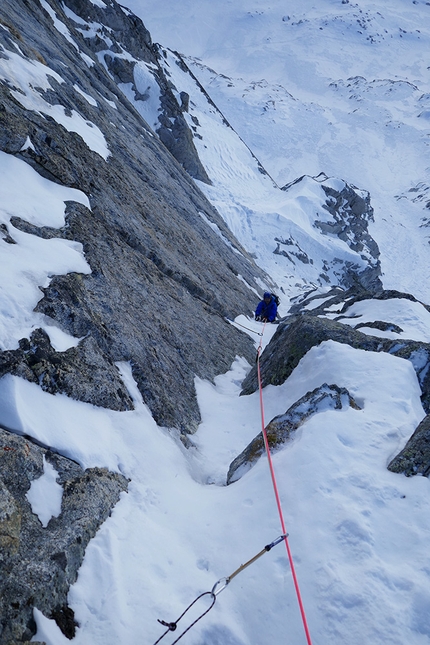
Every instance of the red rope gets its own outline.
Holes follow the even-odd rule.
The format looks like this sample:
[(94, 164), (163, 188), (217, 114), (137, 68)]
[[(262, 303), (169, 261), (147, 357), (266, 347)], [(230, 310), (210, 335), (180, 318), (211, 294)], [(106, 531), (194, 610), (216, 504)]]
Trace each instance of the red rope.
[[(265, 426), (263, 397), (260, 364), (260, 354), (262, 349), (262, 336), (259, 345), (257, 352), (257, 369), (259, 392), (261, 416), (262, 432), (274, 491), (283, 534), (287, 535), (276, 479), (269, 445)], [(297, 597), (301, 615), (308, 645), (312, 645), (312, 643), (300, 590), (294, 564), (287, 536), (285, 542), (287, 552)], [(265, 326), (264, 324), (263, 331), (263, 337)]]

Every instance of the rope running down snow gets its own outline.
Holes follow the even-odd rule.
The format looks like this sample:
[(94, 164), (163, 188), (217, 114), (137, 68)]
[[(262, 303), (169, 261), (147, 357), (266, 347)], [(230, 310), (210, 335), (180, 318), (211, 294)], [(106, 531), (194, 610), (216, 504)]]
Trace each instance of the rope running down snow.
[(243, 325), (235, 321), (232, 321), (227, 318), (225, 319), (231, 324), (236, 325), (261, 337), (263, 336), (263, 332), (259, 332)]
[(179, 617), (176, 621), (168, 623), (168, 622), (158, 619), (159, 623), (168, 628), (153, 645), (156, 645), (170, 632), (176, 631), (178, 623), (193, 606), (202, 598), (209, 595), (212, 599), (210, 606), (193, 621), (170, 645), (174, 645), (202, 618), (212, 609), (216, 601), (217, 595), (223, 591), (231, 581), (236, 576), (279, 543), (287, 539), (287, 535), (283, 534), (271, 543), (263, 548), (259, 553), (242, 565), (227, 577), (221, 579), (216, 582), (211, 591), (205, 592), (196, 597)]
[(283, 534), (285, 535), (285, 543), (291, 570), (305, 633), (308, 645), (312, 645), (312, 643), (305, 612), (292, 555), (288, 541), (288, 536), (285, 525), (274, 469), (268, 440), (265, 426), (264, 413), (263, 392), (260, 365), (260, 357), (262, 350), (262, 344), (264, 331), (267, 323), (265, 323), (263, 329), (257, 353), (257, 370), (261, 417), (262, 433), (270, 470), (279, 516)]

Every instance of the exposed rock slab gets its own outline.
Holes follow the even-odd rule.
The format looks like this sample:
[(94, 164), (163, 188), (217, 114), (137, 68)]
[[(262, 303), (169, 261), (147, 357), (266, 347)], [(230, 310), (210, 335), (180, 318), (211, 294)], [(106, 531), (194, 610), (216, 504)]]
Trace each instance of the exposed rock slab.
[[(53, 278), (36, 309), (54, 319), (63, 330), (83, 340), (62, 362), (39, 335), (30, 339), (33, 355), (44, 353), (42, 385), (56, 391), (114, 409), (126, 409), (131, 406), (114, 366), (116, 361), (129, 361), (140, 390), (158, 424), (192, 433), (201, 421), (194, 389), (195, 375), (208, 380), (228, 369), (237, 354), (253, 360), (252, 340), (224, 320), (254, 309), (256, 297), (243, 281), (258, 290), (255, 278), (267, 283), (267, 278), (233, 236), (219, 215), (120, 90), (101, 53), (111, 46), (118, 54), (119, 42), (155, 66), (157, 55), (140, 20), (109, 0), (105, 10), (86, 0), (70, 0), (67, 5), (76, 13), (106, 26), (94, 41), (85, 37), (75, 20), (69, 19), (61, 2), (50, 0), (51, 7), (69, 31), (80, 52), (54, 26), (52, 19), (39, 3), (30, 6), (23, 0), (5, 0), (0, 7), (2, 57), (21, 51), (28, 59), (41, 61), (63, 78), (63, 83), (51, 81), (52, 90), (41, 92), (45, 101), (71, 109), (101, 129), (111, 154), (106, 161), (89, 147), (80, 136), (36, 111), (25, 109), (12, 94), (12, 88), (0, 82), (0, 149), (28, 162), (41, 175), (60, 184), (80, 189), (90, 198), (91, 210), (75, 202), (68, 202), (66, 227), (59, 230), (33, 226), (16, 217), (13, 226), (42, 237), (58, 236), (81, 243), (92, 272), (88, 275), (70, 274)], [(4, 370), (35, 380), (35, 366), (30, 370), (24, 344), (23, 353), (0, 355), (3, 366), (12, 358), (16, 366)], [(0, 237), (0, 244), (13, 244), (13, 229), (7, 227)], [(74, 367), (67, 379), (64, 366), (70, 357)], [(214, 223), (236, 253), (206, 222)], [(96, 106), (76, 91), (75, 85), (94, 100)], [(29, 137), (32, 147), (21, 150)], [(78, 386), (79, 377), (86, 386)]]
[[(73, 613), (67, 603), (67, 595), (70, 585), (74, 583), (88, 543), (100, 526), (109, 516), (121, 493), (127, 490), (128, 481), (122, 475), (99, 468), (83, 469), (75, 462), (38, 445), (27, 438), (15, 435), (0, 428), (0, 645), (8, 645), (29, 641), (36, 632), (36, 625), (33, 616), (33, 608), (37, 607), (46, 616), (55, 620), (68, 639), (74, 636), (76, 626)], [(33, 481), (42, 476), (44, 471), (43, 458), (54, 467), (58, 474), (57, 481), (63, 488), (61, 512), (57, 517), (52, 517), (45, 528), (34, 513), (26, 496)]]

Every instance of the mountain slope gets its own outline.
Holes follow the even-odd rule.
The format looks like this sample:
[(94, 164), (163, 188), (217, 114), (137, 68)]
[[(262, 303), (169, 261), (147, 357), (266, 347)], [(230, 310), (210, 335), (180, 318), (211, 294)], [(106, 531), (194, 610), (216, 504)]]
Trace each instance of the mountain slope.
[[(251, 356), (248, 340), (224, 320), (252, 307), (254, 276), (266, 280), (243, 249), (236, 243), (218, 215), (154, 135), (118, 88), (61, 7), (42, 3), (37, 12), (38, 20), (28, 18), (26, 7), (14, 3), (3, 7), (1, 72), (2, 112), (2, 140), (3, 163), (6, 170), (19, 159), (23, 160), (15, 172), (25, 172), (24, 160), (50, 181), (80, 190), (80, 204), (68, 200), (66, 212), (55, 221), (23, 212), (17, 198), (17, 186), (5, 186), (9, 206), (4, 212), (3, 227), (16, 244), (8, 244), (8, 252), (20, 251), (19, 235), (48, 239), (51, 247), (57, 237), (80, 243), (87, 263), (83, 276), (75, 263), (60, 276), (37, 283), (45, 293), (36, 310), (76, 339), (84, 339), (73, 351), (94, 369), (76, 366), (68, 385), (64, 366), (56, 371), (40, 365), (33, 375), (18, 350), (19, 334), (10, 344), (3, 338), (3, 350), (15, 350), (3, 368), (38, 382), (50, 392), (65, 391), (86, 401), (119, 409), (130, 407), (131, 401), (123, 391), (114, 361), (129, 360), (146, 401), (161, 424), (187, 431), (194, 430), (200, 417), (193, 392), (193, 376), (211, 377), (228, 368), (237, 352)], [(106, 22), (116, 24), (117, 33), (133, 33), (133, 46), (142, 48), (142, 56), (153, 56), (148, 35), (143, 26), (112, 3), (106, 11)], [(73, 6), (77, 12), (102, 11), (90, 3)], [(39, 180), (34, 172), (25, 183), (28, 187)], [(98, 54), (102, 59), (100, 35), (96, 37)], [(209, 353), (202, 342), (211, 337)], [(37, 328), (37, 316), (30, 325), (30, 330)], [(28, 202), (39, 196), (28, 193)]]
[[(165, 628), (158, 620), (174, 621), (193, 600), (280, 535), (271, 479), (261, 455), (259, 394), (255, 391), (255, 348), (261, 340), (265, 414), (275, 449), (274, 465), (313, 642), (429, 644), (429, 478), (402, 475), (428, 472), (427, 441), (430, 349), (428, 298), (426, 77), (427, 4), (396, 2), (383, 10), (369, 1), (234, 3), (133, 1), (133, 8), (162, 44), (155, 45), (139, 18), (111, 0), (42, 0), (34, 2), (3, 3), (0, 27), (0, 170), (0, 261), (6, 277), (0, 291), (0, 422), (4, 427), (0, 452), (1, 644), (36, 641), (52, 645), (93, 645), (158, 641)], [(284, 546), (280, 544), (232, 580), (212, 610), (183, 637), (192, 645), (247, 645), (306, 641)], [(280, 289), (282, 324), (263, 327), (250, 316), (263, 289)], [(420, 434), (394, 459), (418, 426)]]
[[(155, 40), (181, 53), (190, 68), (229, 122), (280, 186), (291, 182), (301, 175), (316, 176), (323, 172), (369, 192), (376, 217), (370, 231), (380, 249), (384, 287), (409, 292), (425, 302), (430, 301), (428, 274), (428, 248), (426, 194), (428, 184), (429, 150), (428, 100), (430, 85), (427, 57), (430, 35), (430, 8), (424, 0), (406, 2), (399, 0), (384, 8), (371, 1), (346, 2), (331, 0), (320, 2), (264, 2), (255, 7), (243, 2), (213, 4), (206, 2), (166, 3), (162, 9), (152, 0), (131, 0), (130, 7), (140, 15), (144, 15)], [(422, 278), (416, 281), (410, 267), (418, 267)]]

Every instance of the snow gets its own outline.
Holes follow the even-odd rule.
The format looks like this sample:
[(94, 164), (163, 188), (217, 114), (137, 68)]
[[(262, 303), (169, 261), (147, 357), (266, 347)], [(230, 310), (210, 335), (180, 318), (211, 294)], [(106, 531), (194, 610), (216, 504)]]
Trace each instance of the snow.
[(30, 488), (26, 495), (32, 509), (33, 513), (38, 515), (43, 527), (46, 527), (52, 517), (58, 517), (61, 512), (63, 489), (61, 485), (56, 482), (58, 474), (54, 467), (43, 457), (44, 474), (37, 479), (32, 481)]
[(46, 239), (21, 231), (10, 223), (11, 216), (18, 217), (36, 226), (48, 226), (60, 229), (65, 223), (65, 201), (72, 200), (90, 207), (88, 199), (81, 191), (61, 186), (42, 177), (26, 163), (4, 152), (0, 152), (0, 222), (6, 227), (15, 244), (11, 244), (1, 239), (0, 269), (3, 279), (0, 285), (0, 348), (5, 349), (17, 349), (19, 339), (29, 336), (32, 330), (38, 327), (45, 328), (61, 349), (74, 345), (76, 340), (62, 332), (62, 337), (49, 323), (49, 319), (33, 311), (41, 296), (40, 287), (47, 287), (52, 276), (73, 272), (90, 273), (90, 268), (84, 257), (81, 243), (57, 238)]
[(35, 151), (34, 145), (33, 145), (29, 136), (27, 136), (26, 140), (22, 147), (21, 146), (20, 152), (30, 149), (34, 151)]
[(59, 20), (55, 12), (51, 7), (46, 0), (39, 0), (40, 3), (45, 10), (50, 16), (53, 22), (55, 27), (76, 50), (79, 51), (79, 47), (75, 41), (72, 37), (69, 31), (62, 21)]
[[(134, 68), (134, 85), (131, 83), (121, 83), (117, 85), (138, 111), (152, 129), (156, 130), (160, 125), (158, 120), (159, 112), (161, 108), (160, 101), (160, 89), (148, 64), (138, 60)], [(138, 99), (136, 96), (134, 87), (138, 92)]]
[(90, 209), (89, 199), (82, 191), (62, 186), (44, 178), (23, 161), (7, 153), (0, 151), (1, 200), (0, 204), (2, 221), (6, 222), (12, 216), (18, 216), (36, 226), (47, 226), (59, 228), (65, 225), (65, 201), (76, 201)]
[[(376, 219), (370, 230), (381, 250), (384, 286), (411, 293), (425, 302), (429, 301), (428, 236), (422, 227), (423, 207), (396, 197), (426, 179), (429, 164), (428, 121), (418, 117), (427, 107), (424, 97), (428, 95), (430, 82), (425, 62), (430, 38), (429, 9), (425, 2), (398, 1), (380, 7), (370, 0), (344, 4), (339, 1), (305, 2), (264, 1), (251, 8), (244, 0), (233, 3), (189, 0), (180, 4), (170, 1), (159, 7), (155, 0), (130, 0), (129, 5), (144, 21), (154, 40), (185, 54), (185, 60), (223, 114), (280, 186), (304, 174), (315, 176), (322, 172), (370, 191)], [(279, 277), (289, 290), (299, 281), (284, 272)], [(421, 279), (416, 280), (410, 269), (412, 263), (420, 267)], [(216, 204), (223, 211), (218, 197)], [(408, 249), (415, 249), (412, 258)]]
[(59, 104), (53, 105), (47, 102), (43, 97), (42, 91), (52, 89), (50, 76), (59, 83), (65, 82), (60, 75), (45, 65), (36, 60), (29, 60), (8, 50), (3, 50), (7, 58), (0, 57), (0, 78), (13, 88), (10, 92), (20, 104), (27, 109), (48, 115), (71, 132), (77, 133), (88, 146), (92, 150), (106, 160), (110, 153), (104, 136), (100, 129), (93, 123), (84, 119), (76, 110), (70, 110), (70, 116), (64, 106)]
[(93, 67), (95, 63), (94, 62), (88, 55), (82, 52), (80, 52), (80, 55), (89, 68)]
[(207, 218), (203, 212), (199, 212), (200, 215), (205, 222), (217, 235), (222, 241), (238, 255), (242, 255), (238, 249), (234, 247), (231, 243), (222, 233), (218, 226)]
[(76, 84), (73, 87), (80, 95), (84, 97), (87, 102), (91, 105), (97, 107), (98, 105), (96, 100), (85, 92)]
[[(203, 421), (193, 440), (195, 447), (186, 451), (168, 432), (156, 426), (138, 393), (127, 365), (121, 365), (123, 377), (136, 403), (135, 411), (122, 413), (95, 408), (60, 395), (53, 396), (16, 377), (6, 376), (0, 382), (0, 422), (65, 451), (84, 466), (105, 465), (132, 478), (129, 488), (89, 546), (77, 581), (68, 597), (79, 623), (75, 643), (129, 642), (142, 637), (152, 643), (163, 633), (157, 619), (174, 620), (199, 593), (210, 590), (217, 580), (229, 574), (280, 534), (269, 472), (264, 457), (241, 479), (229, 487), (222, 485), (230, 461), (260, 431), (258, 393), (240, 398), (240, 383), (249, 366), (239, 357), (228, 373), (218, 376), (214, 384), (198, 380), (197, 391)], [(424, 645), (430, 636), (427, 621), (430, 566), (427, 543), (430, 526), (429, 480), (421, 477), (408, 478), (388, 472), (385, 467), (423, 416), (415, 373), (409, 362), (386, 354), (368, 353), (329, 341), (311, 350), (283, 386), (264, 388), (266, 419), (281, 413), (306, 392), (326, 382), (346, 386), (362, 409), (327, 410), (310, 418), (283, 449), (273, 455), (294, 560), (314, 642), (332, 640), (357, 645), (362, 643), (405, 642)], [(213, 611), (187, 634), (187, 643), (216, 642), (250, 645), (256, 642), (305, 642), (285, 551), (281, 544), (239, 575), (219, 597)], [(53, 645), (64, 642), (55, 624), (35, 611), (39, 630), (35, 638)]]
[[(336, 0), (275, 0), (251, 5), (247, 2), (129, 0), (128, 4), (166, 49), (165, 65), (176, 91), (190, 94), (190, 113), (184, 115), (197, 136), (193, 139), (213, 186), (199, 185), (246, 250), (253, 253), (282, 293), (281, 313), (287, 313), (289, 300), (310, 292), (323, 296), (308, 303), (308, 311), (326, 301), (319, 275), (327, 263), (330, 283), (337, 284), (335, 258), (364, 267), (367, 261), (338, 238), (323, 236), (314, 226), (315, 219), (329, 218), (322, 184), (341, 191), (345, 181), (370, 192), (375, 218), (369, 229), (380, 247), (384, 287), (412, 293), (424, 303), (430, 303), (428, 249), (425, 200), (429, 162), (428, 127), (430, 9), (426, 3), (394, 0), (388, 8), (368, 0), (345, 4)], [(87, 467), (103, 466), (131, 478), (129, 488), (90, 544), (68, 601), (79, 624), (75, 645), (155, 642), (164, 630), (156, 619), (175, 620), (196, 596), (236, 569), (281, 533), (268, 467), (263, 457), (233, 485), (225, 486), (229, 464), (260, 431), (259, 393), (240, 397), (241, 383), (251, 366), (239, 355), (228, 372), (211, 381), (195, 380), (202, 421), (187, 450), (173, 431), (157, 427), (135, 384), (128, 364), (117, 365), (136, 406), (132, 412), (115, 412), (42, 391), (37, 385), (8, 374), (0, 379), (0, 424), (16, 432), (29, 435)], [(307, 353), (284, 384), (263, 389), (266, 422), (283, 413), (303, 395), (324, 383), (346, 387), (361, 409), (324, 410), (310, 417), (273, 457), (291, 548), (314, 643), (425, 645), (430, 644), (430, 499), (428, 478), (392, 474), (386, 468), (424, 416), (415, 369), (410, 362), (384, 353), (364, 352), (328, 340)], [(51, 276), (72, 271), (91, 272), (79, 243), (54, 238), (47, 240), (21, 232), (9, 222), (14, 215), (38, 226), (64, 227), (65, 200), (75, 200), (90, 207), (86, 196), (43, 179), (24, 162), (0, 152), (0, 216), (15, 244), (1, 240), (0, 348), (12, 349), (37, 326), (45, 328), (58, 352), (79, 343), (33, 310)], [(189, 645), (243, 645), (306, 642), (285, 550), (282, 543), (240, 574), (217, 599), (216, 607), (183, 638)], [(63, 106), (47, 104), (42, 93), (63, 78), (37, 61), (3, 49), (0, 73), (21, 105), (58, 119), (105, 159), (109, 153), (103, 134), (76, 112), (66, 117)], [(366, 334), (429, 342), (430, 315), (422, 304), (398, 297), (387, 301), (361, 301), (350, 306), (341, 322), (354, 325), (379, 320), (401, 326), (401, 334), (361, 327)], [(147, 99), (136, 101), (131, 86), (121, 88), (153, 128), (158, 124), (159, 92), (149, 66), (139, 62), (135, 76), (136, 89)], [(230, 323), (265, 347), (278, 326), (257, 324), (244, 313)], [(56, 645), (67, 642), (55, 623), (36, 609), (37, 640)], [(49, 522), (55, 485), (55, 474), (44, 464), (50, 492), (34, 494)], [(83, 36), (98, 35), (110, 44), (103, 24), (83, 22), (64, 6), (67, 17), (91, 28)], [(185, 62), (219, 108), (214, 107), (192, 77), (178, 67), (174, 49), (183, 53)], [(274, 252), (278, 243), (292, 254), (293, 262)], [(424, 368), (424, 356), (418, 350), (412, 359), (416, 368)], [(303, 250), (314, 263), (297, 259)], [(328, 316), (337, 317), (339, 305), (333, 305)], [(250, 298), (250, 310), (258, 303), (256, 292)], [(80, 51), (89, 68), (95, 62)], [(305, 175), (285, 191), (279, 188)], [(269, 173), (262, 175), (257, 157)], [(51, 11), (56, 29), (63, 29)], [(275, 288), (259, 282), (262, 291)], [(207, 222), (218, 236), (221, 229)]]
[(380, 321), (395, 324), (401, 328), (403, 332), (383, 331), (370, 327), (360, 327), (361, 332), (388, 338), (408, 339), (430, 343), (430, 313), (421, 303), (402, 298), (393, 298), (389, 300), (363, 300), (351, 305), (339, 319), (336, 315), (327, 316), (337, 318), (340, 322), (354, 326), (362, 323)]
[[(245, 143), (227, 123), (224, 115), (214, 107), (202, 90), (196, 84), (195, 79), (178, 65), (178, 56), (167, 50), (163, 59), (166, 71), (176, 88), (191, 95), (189, 113), (184, 115), (196, 135), (194, 142), (202, 162), (212, 182), (211, 186), (198, 182), (201, 189), (215, 206), (244, 248), (255, 255), (257, 263), (267, 271), (277, 285), (281, 285), (291, 298), (314, 284), (322, 284), (321, 273), (326, 274), (333, 284), (337, 284), (341, 273), (338, 264), (351, 264), (364, 269), (369, 258), (365, 251), (359, 253), (351, 249), (346, 242), (334, 236), (322, 235), (315, 225), (316, 220), (332, 220), (332, 216), (324, 207), (326, 196), (320, 178), (304, 177), (286, 190), (281, 190), (267, 173), (262, 174), (258, 161)], [(327, 266), (325, 258), (332, 258)], [(335, 185), (332, 179), (328, 186)]]

